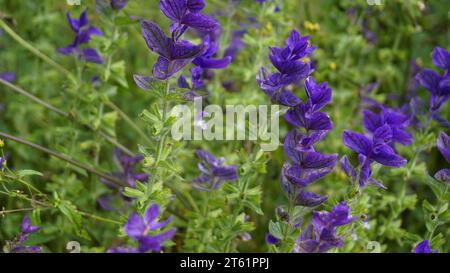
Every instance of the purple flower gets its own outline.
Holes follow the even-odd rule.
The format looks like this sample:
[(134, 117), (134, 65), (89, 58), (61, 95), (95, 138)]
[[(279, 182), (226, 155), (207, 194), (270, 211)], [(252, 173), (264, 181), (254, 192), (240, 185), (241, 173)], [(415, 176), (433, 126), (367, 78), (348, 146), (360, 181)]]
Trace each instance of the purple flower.
[(1, 79), (8, 82), (14, 82), (16, 79), (16, 74), (12, 72), (3, 72), (5, 73), (0, 73), (0, 79)]
[(450, 138), (446, 133), (442, 132), (440, 132), (437, 141), (437, 146), (439, 150), (448, 162), (450, 163)]
[(282, 173), (286, 178), (287, 180), (301, 188), (303, 188), (314, 182), (327, 174), (332, 171), (336, 162), (338, 155), (336, 154), (323, 154), (315, 152), (298, 152), (298, 161), (294, 161), (292, 165), (289, 163), (284, 163)]
[(285, 162), (282, 169), (281, 182), (282, 189), (287, 193), (289, 198), (299, 205), (310, 207), (317, 206), (326, 201), (328, 197), (316, 195), (316, 194), (304, 191), (305, 187), (318, 180), (332, 171), (336, 162), (338, 154), (322, 154), (315, 152), (313, 145), (323, 139), (326, 135), (328, 131), (318, 131), (306, 136), (297, 130), (293, 130), (285, 137), (284, 150), (288, 157), (293, 163)]
[(450, 53), (447, 51), (439, 47), (436, 47), (433, 52), (432, 59), (433, 57), (433, 63), (436, 67), (446, 70), (442, 76), (438, 73), (432, 70), (428, 69), (424, 69), (418, 74), (416, 76), (417, 81), (426, 89), (430, 92), (431, 95), (429, 99), (429, 107), (430, 117), (432, 118), (445, 127), (450, 127), (450, 123), (441, 116), (440, 116), (439, 112), (442, 107), (450, 98), (450, 72), (449, 68), (450, 58)]
[(166, 17), (167, 17), (174, 22), (171, 26), (171, 30), (172, 36), (175, 40), (183, 34), (189, 27), (197, 30), (209, 32), (219, 27), (219, 25), (217, 21), (210, 17), (202, 14), (200, 12), (205, 6), (204, 0), (160, 0), (160, 9)]
[[(118, 179), (122, 181), (129, 187), (134, 188), (137, 181), (143, 182), (147, 182), (149, 175), (145, 173), (134, 173), (134, 167), (145, 158), (141, 155), (138, 155), (131, 157), (122, 153), (119, 149), (115, 148), (113, 151), (113, 159), (116, 165), (119, 169), (119, 171), (113, 172), (112, 175)], [(112, 201), (113, 203), (113, 196), (109, 194), (105, 194), (98, 198), (97, 202), (103, 209), (108, 210), (112, 210), (113, 208)], [(102, 179), (101, 181), (108, 186), (112, 188), (119, 188), (121, 193), (124, 189), (106, 179)]]
[(219, 48), (219, 44), (215, 41), (211, 41), (210, 36), (206, 36), (204, 40), (204, 43), (206, 47), (205, 51), (200, 55), (193, 60), (193, 64), (203, 69), (222, 69), (226, 67), (230, 64), (231, 60), (231, 57), (227, 56), (223, 58), (219, 59), (213, 57), (217, 54)]
[[(318, 111), (331, 101), (332, 91), (325, 83), (316, 83), (313, 77), (308, 77), (311, 71), (309, 63), (299, 60), (308, 56), (314, 51), (315, 47), (309, 45), (308, 37), (301, 37), (297, 31), (292, 30), (284, 48), (270, 48), (269, 58), (279, 72), (271, 74), (263, 67), (256, 78), (261, 88), (270, 98), (272, 102), (290, 107), (285, 116), (286, 121), (293, 125), (304, 129), (305, 134), (296, 129), (288, 133), (285, 139), (284, 146), (285, 153), (292, 162), (284, 162), (280, 181), (282, 189), (287, 193), (289, 199), (297, 205), (309, 207), (317, 206), (326, 201), (329, 196), (320, 196), (314, 193), (306, 192), (305, 188), (310, 184), (318, 180), (333, 170), (338, 154), (327, 155), (316, 152), (313, 146), (324, 138), (333, 125), (327, 114)], [(304, 83), (307, 99), (305, 104), (291, 92), (285, 89), (286, 85), (296, 83), (308, 76)]]
[(58, 52), (65, 55), (75, 54), (86, 61), (99, 64), (103, 63), (102, 59), (95, 49), (91, 48), (87, 48), (81, 49), (80, 46), (89, 43), (92, 35), (99, 36), (103, 35), (101, 31), (97, 28), (91, 25), (88, 26), (87, 9), (82, 12), (79, 19), (73, 19), (70, 14), (70, 12), (67, 12), (67, 19), (71, 28), (76, 35), (75, 39), (71, 44), (66, 47), (57, 49)]
[(329, 117), (324, 113), (318, 111), (326, 105), (331, 100), (332, 92), (331, 88), (327, 88), (327, 83), (317, 84), (313, 77), (308, 77), (305, 81), (305, 88), (308, 99), (306, 103), (300, 102), (296, 105), (288, 110), (285, 116), (285, 119), (294, 126), (304, 128), (307, 132), (314, 131), (328, 131), (332, 129), (333, 125)]
[(308, 131), (328, 131), (332, 129), (333, 125), (328, 115), (324, 113), (320, 112), (314, 112), (312, 106), (312, 105), (305, 104), (301, 102), (294, 107), (289, 109), (286, 113), (285, 118), (288, 122), (294, 126), (303, 128)]
[(135, 187), (135, 181), (146, 182), (148, 179), (149, 175), (145, 173), (134, 173), (134, 168), (138, 163), (144, 159), (144, 155), (138, 155), (131, 157), (122, 153), (119, 149), (115, 148), (113, 151), (113, 158), (116, 164), (120, 168), (120, 172), (113, 173), (113, 175), (119, 179), (124, 181), (129, 187)]
[[(440, 132), (438, 137), (437, 140), (437, 146), (439, 150), (446, 160), (450, 163), (450, 137), (446, 134), (444, 132)], [(442, 169), (435, 174), (435, 178), (440, 181), (448, 183), (450, 183), (450, 169)]]
[(224, 53), (224, 56), (229, 56), (233, 60), (234, 60), (238, 52), (244, 48), (245, 48), (245, 45), (242, 39), (243, 37), (247, 32), (247, 30), (236, 30), (232, 31), (230, 44)]
[(167, 79), (187, 65), (195, 58), (203, 53), (206, 47), (205, 43), (198, 45), (194, 45), (185, 40), (181, 41), (177, 41), (172, 38), (167, 37), (163, 30), (156, 24), (149, 20), (141, 22), (142, 35), (144, 38), (149, 49), (160, 56), (153, 68), (153, 74), (156, 79)]
[(292, 30), (289, 37), (286, 41), (286, 47), (282, 48), (274, 47), (269, 49), (269, 58), (274, 67), (278, 70), (278, 72), (271, 74), (263, 67), (257, 76), (257, 80), (262, 90), (272, 99), (273, 99), (275, 93), (284, 87), (290, 84), (297, 83), (302, 79), (307, 77), (311, 73), (310, 64), (301, 59), (308, 56), (317, 48), (309, 45), (309, 36), (301, 37), (299, 33), (295, 30)]
[(370, 30), (368, 22), (370, 21), (370, 17), (372, 16), (372, 10), (370, 7), (366, 9), (366, 16), (362, 19), (361, 24), (361, 33), (366, 40), (368, 42), (371, 44), (376, 44), (378, 40), (376, 33)]
[(27, 240), (29, 235), (39, 230), (41, 228), (38, 226), (34, 226), (30, 224), (30, 220), (28, 216), (25, 216), (21, 224), (21, 231), (13, 242), (11, 248), (11, 252), (16, 253), (36, 253), (41, 252), (41, 248), (37, 246), (24, 246), (24, 242)]
[(111, 0), (111, 7), (115, 10), (119, 11), (123, 9), (126, 5), (127, 4), (127, 0)]
[(273, 74), (269, 74), (266, 68), (263, 67), (258, 73), (257, 78), (258, 83), (259, 83), (262, 90), (270, 99), (272, 103), (292, 107), (297, 105), (302, 101), (295, 96), (292, 92), (285, 89), (280, 85), (278, 81), (279, 77), (278, 73)]
[(333, 207), (331, 212), (324, 211), (320, 212), (314, 211), (311, 222), (303, 233), (296, 240), (295, 252), (306, 253), (322, 253), (337, 247), (342, 247), (344, 242), (342, 237), (337, 236), (336, 232), (336, 228), (342, 226), (350, 224), (358, 218), (350, 216), (350, 208), (343, 202)]
[(198, 177), (193, 180), (193, 187), (205, 191), (210, 191), (216, 189), (225, 181), (230, 181), (238, 179), (237, 170), (237, 166), (233, 165), (223, 165), (224, 161), (224, 157), (217, 159), (211, 154), (203, 150), (197, 150), (196, 153), (197, 157), (201, 159), (201, 162), (197, 165), (201, 173)]
[(440, 251), (436, 250), (432, 251), (428, 240), (425, 240), (416, 245), (417, 246), (413, 249), (413, 253), (437, 253)]
[[(203, 92), (204, 91), (200, 89), (201, 85), (193, 84), (196, 86), (192, 87), (188, 84), (188, 83), (185, 77), (186, 76), (180, 75), (177, 82), (178, 83), (178, 87), (187, 90), (181, 93), (181, 95), (184, 100), (187, 101), (191, 102), (195, 100), (195, 98), (198, 98), (204, 95), (208, 95), (207, 93)], [(196, 80), (192, 79), (193, 83)]]
[(372, 134), (374, 134), (376, 130), (386, 124), (389, 126), (392, 132), (392, 138), (391, 140), (392, 144), (397, 143), (404, 145), (408, 145), (412, 143), (413, 139), (411, 135), (406, 131), (410, 123), (410, 117), (400, 112), (400, 111), (383, 107), (379, 114), (375, 114), (375, 113), (368, 110), (363, 110), (363, 125), (366, 130)]
[(374, 131), (372, 138), (372, 140), (361, 134), (347, 130), (343, 132), (343, 144), (358, 154), (360, 165), (359, 181), (356, 181), (356, 177), (354, 176), (355, 170), (346, 157), (341, 158), (341, 165), (343, 170), (355, 183), (358, 182), (361, 187), (364, 187), (368, 182), (381, 187), (381, 183), (371, 178), (372, 173), (371, 170), (371, 165), (374, 161), (386, 166), (398, 168), (404, 165), (407, 161), (403, 158), (397, 155), (393, 149), (388, 145), (392, 140), (392, 129), (386, 124)]
[(421, 73), (419, 73), (416, 77), (420, 84), (431, 93), (430, 102), (429, 100), (430, 106), (430, 112), (438, 111), (446, 101), (450, 99), (450, 76), (441, 76), (436, 72), (432, 70), (428, 69), (424, 69)]
[[(141, 252), (149, 252), (147, 251), (160, 252), (161, 250), (161, 244), (165, 241), (169, 240), (175, 235), (176, 229), (174, 228), (168, 230), (160, 233), (151, 235), (150, 233), (153, 231), (162, 229), (164, 227), (171, 221), (172, 217), (170, 217), (165, 220), (161, 222), (157, 222), (156, 219), (159, 214), (159, 207), (157, 204), (153, 204), (146, 210), (144, 216), (142, 217), (137, 214), (133, 214), (129, 217), (127, 222), (124, 227), (124, 229), (128, 236), (139, 243), (138, 251)], [(123, 248), (112, 250), (112, 252), (124, 251), (131, 252), (135, 252), (135, 249)]]
[(218, 53), (220, 45), (220, 37), (223, 30), (219, 27), (215, 29), (210, 31), (203, 31), (197, 30), (198, 35), (203, 38), (204, 43), (206, 46), (205, 50), (202, 54), (195, 58), (192, 62), (196, 67), (190, 69), (192, 76), (192, 81), (194, 85), (199, 86), (203, 86), (203, 78), (207, 79), (213, 77), (213, 72), (209, 70), (213, 69), (217, 70), (226, 68), (230, 63), (233, 57), (225, 55), (222, 58), (218, 57)]
[(278, 244), (280, 241), (281, 240), (277, 238), (270, 233), (267, 233), (265, 237), (265, 240), (267, 244), (272, 245)]
[(449, 52), (444, 49), (440, 47), (436, 47), (433, 52), (432, 56), (433, 64), (437, 67), (445, 71), (445, 75), (450, 76), (450, 52)]
[(107, 251), (107, 253), (140, 253), (138, 248), (126, 247), (118, 247), (116, 248), (109, 248)]

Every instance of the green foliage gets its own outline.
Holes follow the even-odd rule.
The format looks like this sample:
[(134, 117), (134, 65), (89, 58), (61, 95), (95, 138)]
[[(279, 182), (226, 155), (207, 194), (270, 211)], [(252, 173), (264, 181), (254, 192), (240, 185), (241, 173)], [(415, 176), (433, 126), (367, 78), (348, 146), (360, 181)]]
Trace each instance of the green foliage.
[[(312, 209), (290, 205), (279, 184), (281, 166), (286, 159), (282, 147), (272, 152), (264, 152), (257, 141), (174, 141), (169, 131), (176, 118), (170, 110), (177, 104), (192, 106), (181, 98), (186, 89), (178, 88), (175, 78), (164, 81), (150, 79), (146, 91), (139, 89), (133, 81), (133, 74), (150, 75), (157, 56), (148, 50), (140, 33), (138, 18), (152, 19), (168, 29), (169, 23), (157, 8), (157, 1), (133, 0), (120, 12), (113, 11), (108, 5), (96, 6), (101, 13), (96, 12), (92, 1), (83, 1), (80, 7), (70, 7), (63, 1), (16, 1), (0, 0), (0, 20), (22, 38), (22, 42), (0, 27), (0, 72), (13, 71), (18, 75), (15, 85), (57, 109), (36, 102), (0, 84), (0, 131), (22, 138), (64, 155), (105, 175), (121, 172), (112, 156), (113, 149), (118, 147), (127, 155), (143, 154), (144, 160), (135, 167), (134, 172), (150, 174), (148, 181), (114, 188), (104, 184), (106, 178), (64, 160), (57, 159), (49, 154), (1, 137), (0, 157), (8, 156), (0, 176), (0, 246), (6, 245), (18, 234), (23, 216), (29, 215), (33, 224), (43, 226), (39, 232), (30, 237), (30, 244), (42, 245), (45, 252), (67, 252), (66, 245), (69, 241), (80, 241), (83, 251), (104, 252), (112, 246), (133, 245), (122, 228), (131, 213), (143, 213), (150, 204), (156, 203), (161, 207), (163, 218), (174, 215), (171, 225), (177, 228), (176, 237), (163, 250), (170, 252), (290, 252), (295, 248), (295, 241), (310, 221)], [(290, 30), (295, 28), (303, 35), (311, 35), (311, 42), (319, 48), (313, 54), (315, 69), (314, 76), (318, 82), (326, 81), (333, 90), (333, 100), (326, 109), (335, 127), (317, 148), (320, 152), (352, 155), (342, 143), (342, 130), (347, 129), (362, 132), (359, 93), (370, 83), (378, 83), (370, 97), (390, 107), (403, 107), (412, 78), (411, 60), (423, 67), (432, 67), (430, 52), (437, 45), (449, 49), (449, 17), (447, 1), (388, 1), (380, 6), (367, 6), (366, 1), (334, 0), (307, 1), (303, 0), (268, 0), (262, 6), (254, 1), (235, 1), (207, 0), (206, 13), (221, 11), (217, 17), (223, 28), (218, 55), (222, 56), (231, 40), (233, 30), (247, 29), (242, 39), (245, 45), (227, 69), (214, 71), (214, 76), (205, 80), (209, 94), (208, 103), (223, 106), (233, 104), (252, 105), (271, 104), (254, 79), (261, 66), (269, 66), (268, 48), (282, 45)], [(408, 160), (408, 164), (398, 170), (376, 166), (372, 174), (389, 189), (383, 190), (370, 186), (361, 189), (350, 183), (338, 166), (325, 178), (310, 187), (312, 192), (330, 195), (328, 201), (314, 210), (329, 210), (340, 201), (347, 201), (358, 221), (337, 230), (345, 239), (345, 246), (334, 252), (410, 252), (418, 242), (428, 238), (433, 248), (448, 253), (450, 237), (449, 218), (450, 186), (433, 178), (435, 172), (449, 166), (434, 148), (440, 125), (424, 117), (419, 118), (424, 127), (412, 131), (414, 143), (407, 147), (397, 146), (397, 152)], [(89, 22), (103, 30), (103, 37), (93, 37), (89, 44), (104, 58), (104, 65), (93, 64), (59, 54), (54, 50), (72, 42), (72, 34), (64, 13), (69, 9), (75, 18), (89, 6)], [(194, 189), (191, 182), (199, 174), (195, 149), (204, 149), (238, 166), (239, 180), (225, 183), (215, 191), (204, 192)], [(301, 219), (298, 228), (288, 224), (276, 212), (280, 207), (293, 219)], [(103, 210), (98, 201), (103, 196), (112, 196), (113, 210)], [(263, 240), (267, 231), (284, 242), (270, 247)], [(361, 28), (363, 20), (378, 39), (376, 43), (370, 42)], [(291, 128), (284, 122), (280, 122), (281, 141)], [(416, 94), (427, 101), (429, 93), (420, 87)], [(304, 96), (302, 88), (292, 87), (295, 96)], [(444, 118), (450, 119), (450, 107), (442, 110)], [(187, 37), (201, 41), (192, 32)]]

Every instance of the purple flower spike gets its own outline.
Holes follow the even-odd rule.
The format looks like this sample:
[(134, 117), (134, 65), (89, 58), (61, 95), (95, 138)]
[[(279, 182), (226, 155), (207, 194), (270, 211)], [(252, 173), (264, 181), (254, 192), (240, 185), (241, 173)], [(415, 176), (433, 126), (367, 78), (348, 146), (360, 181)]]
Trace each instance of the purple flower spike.
[[(133, 214), (129, 217), (127, 222), (124, 227), (125, 232), (127, 233), (129, 237), (135, 240), (139, 243), (138, 251), (141, 252), (149, 252), (147, 251), (160, 252), (161, 250), (161, 244), (165, 241), (169, 240), (175, 235), (176, 229), (173, 228), (161, 233), (153, 235), (150, 235), (150, 232), (161, 229), (167, 225), (171, 221), (172, 217), (170, 217), (165, 220), (161, 222), (157, 222), (156, 219), (159, 214), (159, 206), (156, 204), (152, 204), (146, 211), (143, 217), (142, 217), (137, 214)], [(122, 251), (135, 252), (135, 249), (131, 249), (119, 248), (111, 251)]]
[(313, 214), (312, 221), (306, 229), (298, 238), (296, 242), (295, 251), (303, 253), (319, 253), (326, 252), (330, 249), (343, 246), (343, 239), (336, 234), (336, 227), (347, 225), (358, 219), (350, 215), (350, 208), (343, 202), (333, 207), (332, 212), (320, 212), (314, 211)]
[(25, 246), (24, 243), (28, 238), (29, 235), (39, 230), (41, 228), (38, 226), (34, 226), (30, 224), (30, 220), (28, 216), (25, 216), (21, 224), (21, 232), (17, 235), (16, 239), (12, 242), (11, 248), (11, 252), (16, 253), (38, 253), (42, 251), (41, 247), (35, 246)]
[(429, 116), (438, 122), (441, 126), (450, 128), (450, 122), (440, 115), (440, 110), (442, 107), (450, 98), (450, 53), (444, 49), (439, 47), (436, 47), (433, 52), (432, 58), (433, 60), (433, 64), (437, 67), (444, 70), (444, 74), (442, 75), (431, 69), (424, 69), (415, 76), (416, 80), (426, 89), (430, 92), (429, 103)]
[(289, 84), (297, 83), (302, 79), (306, 78), (311, 72), (310, 63), (304, 61), (302, 58), (309, 56), (315, 49), (315, 47), (309, 45), (309, 37), (307, 36), (301, 37), (299, 33), (295, 30), (292, 30), (289, 37), (286, 41), (286, 48), (273, 47), (269, 49), (269, 58), (274, 67), (279, 71), (270, 75), (265, 68), (262, 68), (257, 77), (257, 80), (261, 88), (271, 99), (274, 97), (274, 93), (278, 92)]
[(232, 181), (238, 179), (237, 170), (237, 166), (231, 165), (223, 166), (224, 158), (217, 159), (211, 154), (203, 150), (197, 150), (196, 154), (202, 161), (197, 165), (201, 173), (193, 182), (194, 187), (200, 190), (206, 191), (210, 191), (216, 189), (225, 181)]
[(21, 225), (21, 232), (24, 234), (30, 234), (35, 232), (41, 228), (38, 226), (33, 226), (30, 224), (30, 220), (28, 216), (26, 216), (26, 218), (25, 216)]
[(81, 46), (90, 42), (91, 36), (103, 36), (102, 32), (97, 28), (93, 26), (88, 26), (87, 9), (82, 12), (78, 20), (71, 17), (70, 12), (67, 12), (67, 19), (71, 28), (76, 35), (74, 41), (69, 45), (65, 47), (57, 49), (58, 52), (64, 55), (68, 55), (75, 54), (80, 58), (86, 61), (99, 64), (103, 63), (102, 59), (95, 49), (90, 48), (86, 48), (82, 49)]
[(413, 249), (413, 253), (437, 253), (440, 251), (436, 250), (432, 251), (428, 240), (425, 240), (416, 245), (417, 246)]

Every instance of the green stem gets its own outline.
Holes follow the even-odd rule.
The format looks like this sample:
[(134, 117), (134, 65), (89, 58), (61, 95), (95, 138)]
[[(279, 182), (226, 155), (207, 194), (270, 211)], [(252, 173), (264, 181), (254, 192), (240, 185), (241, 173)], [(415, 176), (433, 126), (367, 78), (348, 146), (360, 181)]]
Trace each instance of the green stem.
[(70, 77), (73, 77), (72, 73), (63, 67), (41, 52), (32, 45), (26, 41), (22, 38), (9, 27), (4, 21), (0, 19), (0, 27), (4, 29), (6, 33), (7, 33), (16, 41), (25, 48), (31, 52), (36, 56), (40, 58), (52, 66), (65, 74)]
[(54, 112), (58, 114), (67, 118), (69, 117), (69, 114), (42, 100), (21, 88), (13, 84), (2, 79), (0, 79), (0, 83), (12, 89), (16, 92), (28, 98), (37, 103)]
[[(26, 196), (17, 194), (12, 197), (16, 197), (27, 201), (33, 204), (37, 204), (41, 206), (40, 209), (58, 209), (53, 204), (49, 203), (38, 202), (38, 201), (29, 198)], [(77, 210), (78, 213), (83, 216), (89, 218), (94, 219), (100, 221), (121, 225), (122, 223), (118, 221), (91, 214), (83, 211)], [(11, 194), (7, 192), (0, 191), (0, 193), (9, 196), (11, 196)], [(33, 210), (36, 208), (31, 208), (29, 209), (20, 209), (23, 210)], [(17, 211), (21, 211), (18, 209), (16, 210), (10, 210), (9, 212)], [(1, 216), (3, 212), (7, 212), (5, 211), (0, 211)]]
[(0, 216), (3, 216), (8, 213), (22, 212), (27, 211), (31, 211), (35, 209), (36, 208), (22, 208), (20, 209), (3, 210), (0, 210)]
[(101, 172), (92, 167), (77, 161), (65, 155), (56, 152), (36, 144), (28, 141), (21, 138), (17, 137), (1, 132), (0, 131), (0, 136), (28, 146), (41, 151), (55, 157), (80, 168), (85, 170), (98, 176), (108, 180), (113, 183), (119, 186), (125, 186), (123, 182), (114, 177), (107, 174)]
[(85, 212), (81, 211), (78, 210), (77, 212), (81, 215), (85, 217), (100, 221), (111, 223), (115, 224), (122, 225), (122, 223), (118, 221), (102, 217)]
[[(156, 181), (159, 171), (159, 170), (158, 166), (161, 159), (165, 144), (166, 133), (164, 131), (163, 133), (158, 141), (157, 145), (156, 154), (156, 158), (154, 166), (155, 171), (153, 176), (152, 177), (152, 182), (148, 183), (147, 194), (149, 197), (150, 193), (150, 189), (152, 186), (154, 181)], [(169, 80), (166, 80), (166, 89), (162, 99), (162, 119), (164, 124), (165, 122), (167, 113), (166, 112), (168, 105), (166, 98), (170, 90), (170, 87)]]
[[(166, 83), (166, 88), (165, 93), (163, 99), (162, 120), (164, 124), (166, 122), (167, 114), (168, 102), (166, 98), (168, 95), (170, 91), (170, 87), (169, 80), (167, 80)], [(161, 137), (160, 144), (158, 148), (158, 151), (156, 161), (159, 162), (162, 154), (165, 143), (166, 137), (166, 133), (162, 133), (164, 134)]]
[[(437, 204), (437, 211), (440, 211), (442, 206), (447, 202), (445, 199), (445, 197), (447, 194), (449, 188), (448, 184), (447, 184), (444, 192), (438, 197)], [(439, 215), (436, 215), (437, 219), (434, 220), (437, 222), (433, 223), (433, 227), (431, 231), (429, 233), (427, 237), (427, 239), (431, 241), (433, 238), (434, 234), (436, 230), (440, 224), (438, 221), (439, 221)]]
[(39, 194), (43, 194), (42, 192), (31, 184), (22, 179), (18, 177), (9, 175), (10, 174), (5, 174), (4, 176), (10, 179), (16, 180), (17, 181), (23, 184), (29, 188), (33, 190), (37, 193)]

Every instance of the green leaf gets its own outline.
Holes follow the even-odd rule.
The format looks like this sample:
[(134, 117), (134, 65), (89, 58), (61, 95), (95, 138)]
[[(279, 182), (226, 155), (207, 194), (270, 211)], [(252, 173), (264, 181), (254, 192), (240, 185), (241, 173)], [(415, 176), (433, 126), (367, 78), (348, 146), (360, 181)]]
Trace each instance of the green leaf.
[(423, 208), (427, 211), (431, 213), (435, 211), (436, 209), (426, 200), (424, 200), (422, 204)]
[(32, 176), (35, 175), (39, 176), (43, 176), (43, 174), (37, 171), (31, 170), (19, 170), (21, 171), (17, 171), (17, 175), (20, 177)]
[(75, 228), (78, 232), (81, 231), (81, 223), (82, 217), (80, 213), (78, 212), (76, 207), (70, 201), (66, 201), (62, 200), (58, 207), (58, 208), (69, 220), (75, 227)]
[(425, 177), (424, 181), (432, 190), (436, 197), (445, 197), (447, 201), (448, 200), (449, 200), (450, 195), (446, 189), (446, 185), (436, 180), (432, 177), (427, 174)]
[(283, 234), (282, 228), (279, 222), (276, 222), (276, 223), (271, 220), (270, 219), (269, 226), (269, 232), (275, 237), (279, 239), (283, 238), (284, 235)]
[(133, 198), (143, 198), (145, 196), (144, 192), (140, 191), (140, 190), (128, 187), (125, 187), (123, 194), (128, 197)]
[(252, 202), (247, 201), (243, 201), (244, 205), (245, 206), (249, 208), (255, 212), (256, 213), (260, 215), (264, 215), (264, 214), (259, 205)]

